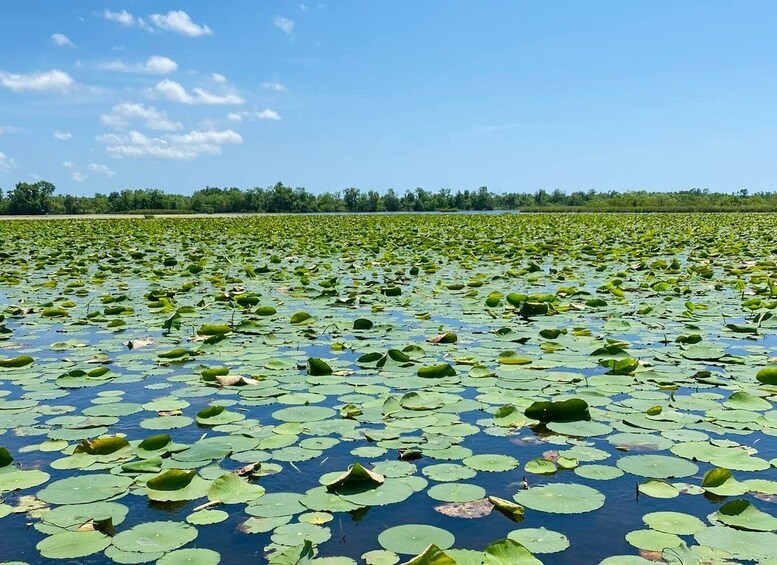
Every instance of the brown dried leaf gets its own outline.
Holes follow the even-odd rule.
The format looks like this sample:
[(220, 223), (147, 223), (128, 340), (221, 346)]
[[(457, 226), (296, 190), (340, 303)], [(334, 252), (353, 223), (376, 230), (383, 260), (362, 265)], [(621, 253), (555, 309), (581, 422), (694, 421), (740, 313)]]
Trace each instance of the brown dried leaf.
[(261, 464), (257, 463), (252, 463), (244, 466), (240, 468), (233, 470), (232, 473), (238, 476), (242, 477), (247, 475), (251, 475), (255, 468)]
[(772, 503), (777, 503), (777, 495), (773, 495), (754, 492), (752, 493), (751, 493), (754, 497), (765, 502)]
[(452, 503), (436, 506), (434, 510), (446, 516), (469, 519), (474, 519), (488, 516), (492, 511), (494, 507), (487, 499), (481, 499), (470, 502), (464, 503)]
[(223, 386), (246, 385), (257, 384), (258, 381), (249, 377), (238, 375), (226, 374), (228, 375), (217, 375), (215, 378), (219, 385)]
[(162, 411), (158, 411), (158, 416), (179, 416), (183, 414), (184, 413), (180, 410), (160, 410)]
[(138, 349), (155, 345), (155, 341), (150, 338), (142, 338), (128, 341), (125, 345), (131, 350)]

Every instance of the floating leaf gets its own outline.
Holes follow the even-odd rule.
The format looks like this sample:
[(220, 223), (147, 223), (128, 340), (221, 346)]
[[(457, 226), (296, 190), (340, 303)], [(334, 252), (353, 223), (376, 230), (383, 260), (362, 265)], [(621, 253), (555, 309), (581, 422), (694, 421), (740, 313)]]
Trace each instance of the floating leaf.
[(143, 553), (169, 552), (182, 546), (194, 540), (197, 536), (197, 530), (192, 526), (178, 522), (168, 521), (153, 521), (140, 524), (117, 534), (113, 539), (113, 545), (123, 551)]
[(252, 484), (232, 473), (226, 473), (214, 481), (209, 488), (207, 495), (211, 501), (218, 501), (226, 504), (247, 503), (252, 501), (260, 497), (265, 493), (265, 489), (259, 485)]
[(445, 530), (432, 526), (420, 524), (406, 524), (384, 530), (378, 537), (378, 543), (385, 549), (400, 554), (419, 554), (425, 551), (430, 545), (434, 545), (443, 550), (450, 548), (455, 542), (454, 536)]
[(17, 357), (8, 359), (0, 359), (0, 368), (20, 368), (24, 367), (33, 363), (33, 358), (27, 355), (22, 355)]
[(564, 534), (543, 528), (522, 528), (510, 532), (506, 537), (520, 544), (532, 553), (555, 553), (563, 551), (569, 547), (570, 543), (568, 539)]
[(529, 418), (543, 422), (573, 422), (581, 420), (591, 420), (588, 405), (583, 399), (570, 399), (568, 400), (551, 402), (549, 401), (541, 401), (532, 403), (525, 411), (525, 415)]
[(525, 511), (524, 507), (511, 501), (494, 496), (488, 496), (487, 499), (497, 510), (512, 520), (517, 521), (522, 521)]
[(130, 478), (106, 474), (90, 474), (71, 477), (53, 482), (36, 494), (39, 499), (50, 504), (83, 504), (113, 498), (126, 492), (133, 482)]
[(364, 489), (375, 488), (385, 482), (385, 477), (373, 471), (368, 470), (358, 463), (351, 464), (347, 471), (325, 484), (328, 491), (333, 492), (344, 489)]
[(99, 531), (82, 531), (72, 532), (68, 531), (55, 534), (44, 539), (36, 545), (42, 556), (51, 559), (76, 559), (103, 551), (111, 544), (111, 537)]
[(86, 453), (90, 455), (108, 455), (116, 452), (125, 447), (129, 447), (129, 443), (124, 437), (118, 436), (103, 437), (92, 440), (85, 439), (74, 449), (74, 453)]
[(660, 455), (637, 455), (621, 457), (616, 463), (619, 468), (626, 472), (639, 476), (656, 479), (677, 478), (685, 477), (693, 475), (698, 472), (698, 466), (688, 461), (675, 457)]
[(588, 486), (575, 484), (552, 483), (533, 487), (517, 492), (514, 496), (515, 501), (522, 505), (531, 509), (550, 513), (573, 514), (588, 512), (595, 510), (604, 505), (605, 497), (602, 493)]
[(428, 378), (439, 378), (456, 375), (456, 370), (449, 364), (443, 363), (440, 364), (419, 368), (417, 372), (419, 377)]
[(747, 500), (735, 500), (722, 505), (718, 510), (716, 514), (716, 518), (725, 525), (735, 528), (744, 530), (763, 531), (765, 532), (777, 530), (777, 518), (759, 510)]
[(490, 544), (486, 547), (483, 558), (483, 565), (542, 565), (542, 562), (534, 557), (529, 550), (519, 543), (511, 539), (505, 539)]
[(309, 357), (307, 361), (307, 368), (308, 374), (315, 376), (326, 375), (332, 374), (332, 369), (329, 364), (322, 360), (318, 358)]

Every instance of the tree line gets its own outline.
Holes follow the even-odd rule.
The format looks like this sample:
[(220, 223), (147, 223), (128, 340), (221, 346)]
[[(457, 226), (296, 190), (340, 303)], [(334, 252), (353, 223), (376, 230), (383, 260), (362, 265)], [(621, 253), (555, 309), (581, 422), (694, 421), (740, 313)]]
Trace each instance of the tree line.
[(208, 187), (194, 191), (192, 195), (170, 194), (158, 189), (129, 189), (91, 196), (55, 195), (55, 186), (46, 180), (33, 183), (20, 182), (6, 193), (0, 188), (0, 214), (20, 215), (109, 213), (214, 213), (435, 212), (504, 210), (547, 211), (628, 211), (641, 212), (664, 211), (777, 211), (777, 192), (750, 193), (746, 190), (729, 193), (719, 193), (697, 188), (668, 192), (638, 190), (618, 192), (541, 190), (531, 193), (492, 193), (484, 186), (474, 190), (453, 191), (444, 188), (433, 192), (420, 187), (400, 194), (391, 188), (382, 193), (350, 187), (342, 191), (314, 194), (301, 187), (292, 188), (279, 182), (267, 188), (257, 187), (251, 189)]

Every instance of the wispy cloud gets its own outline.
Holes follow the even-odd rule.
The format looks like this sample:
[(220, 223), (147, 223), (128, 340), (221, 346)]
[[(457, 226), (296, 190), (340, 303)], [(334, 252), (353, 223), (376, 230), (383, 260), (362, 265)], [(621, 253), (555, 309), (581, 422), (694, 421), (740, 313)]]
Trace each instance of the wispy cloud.
[(220, 154), (224, 144), (240, 144), (243, 140), (241, 136), (232, 129), (218, 131), (214, 130), (204, 131), (193, 130), (186, 134), (167, 134), (160, 137), (150, 137), (138, 131), (131, 131), (126, 134), (108, 134), (96, 137), (98, 141), (106, 144), (106, 150), (109, 154), (118, 158), (128, 157), (146, 157), (165, 160), (188, 161), (207, 154)]
[(66, 47), (75, 48), (75, 44), (65, 35), (60, 33), (54, 33), (51, 37), (52, 42), (56, 45), (62, 47)]
[(191, 37), (199, 37), (213, 34), (213, 32), (207, 25), (194, 23), (188, 13), (182, 10), (172, 10), (164, 14), (151, 14), (147, 18), (137, 17), (126, 10), (115, 12), (106, 8), (102, 13), (97, 15), (109, 21), (117, 23), (124, 27), (136, 27), (151, 32), (161, 30)]
[(176, 33), (190, 37), (197, 37), (213, 34), (212, 30), (206, 25), (201, 25), (194, 23), (189, 15), (185, 11), (179, 10), (177, 11), (170, 11), (166, 14), (153, 14), (149, 16), (149, 21), (159, 29)]
[(112, 177), (116, 175), (116, 172), (111, 169), (106, 165), (94, 163), (90, 163), (87, 167), (87, 169), (96, 174), (105, 175), (103, 176)]
[(106, 8), (105, 8), (102, 14), (104, 19), (117, 23), (125, 27), (133, 27), (138, 25), (138, 21), (132, 14), (125, 10), (118, 12), (114, 12)]
[(69, 132), (64, 132), (59, 130), (55, 130), (52, 134), (53, 137), (58, 140), (63, 141), (68, 141), (72, 139), (73, 138), (73, 134)]
[(175, 72), (178, 68), (178, 64), (173, 60), (167, 57), (154, 55), (150, 57), (144, 62), (132, 63), (125, 63), (124, 61), (118, 60), (106, 63), (100, 63), (97, 67), (103, 70), (133, 73), (160, 74), (167, 74)]
[(89, 178), (88, 175), (82, 173), (78, 171), (74, 171), (71, 175), (72, 180), (78, 183), (82, 183), (83, 182)]
[(275, 80), (271, 81), (267, 81), (262, 83), (262, 87), (267, 90), (278, 92), (287, 92), (287, 87), (283, 84)]
[(0, 87), (6, 88), (15, 92), (32, 91), (46, 91), (63, 92), (68, 90), (75, 82), (69, 74), (60, 70), (52, 70), (47, 71), (23, 74), (4, 72), (0, 72)]
[(10, 134), (17, 133), (22, 129), (14, 126), (0, 126), (0, 135)]
[(153, 106), (148, 106), (138, 103), (122, 103), (112, 107), (111, 112), (100, 116), (100, 122), (104, 125), (118, 129), (128, 128), (132, 122), (140, 121), (149, 129), (164, 131), (174, 131), (183, 128), (181, 123), (169, 119), (166, 113), (157, 109)]
[(289, 35), (293, 34), (295, 25), (295, 23), (293, 20), (283, 16), (278, 15), (273, 18), (273, 24), (279, 29), (285, 33)]
[(180, 83), (166, 79), (157, 84), (151, 92), (162, 96), (170, 101), (182, 104), (195, 105), (240, 105), (246, 101), (236, 93), (215, 94), (200, 88), (193, 88), (190, 94)]
[(261, 111), (255, 111), (233, 112), (228, 114), (227, 117), (230, 121), (239, 122), (245, 119), (250, 120), (271, 120), (278, 121), (282, 119), (278, 112), (270, 109), (265, 109)]
[(8, 156), (4, 153), (0, 151), (0, 172), (8, 171), (16, 167), (16, 163), (15, 163), (14, 159)]

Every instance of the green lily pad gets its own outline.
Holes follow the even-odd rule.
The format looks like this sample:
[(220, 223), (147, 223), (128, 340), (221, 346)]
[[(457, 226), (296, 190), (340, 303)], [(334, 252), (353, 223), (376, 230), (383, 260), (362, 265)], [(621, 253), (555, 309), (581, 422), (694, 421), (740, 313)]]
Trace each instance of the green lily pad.
[(676, 535), (649, 529), (643, 529), (630, 532), (626, 535), (626, 541), (635, 547), (647, 551), (656, 551), (660, 552), (668, 548), (679, 547), (682, 543), (682, 539)]
[(519, 461), (510, 456), (495, 454), (479, 454), (468, 457), (463, 460), (464, 465), (477, 471), (492, 472), (502, 472), (511, 470), (515, 468), (519, 465)]
[(529, 550), (519, 543), (511, 539), (505, 539), (489, 544), (486, 548), (483, 557), (483, 565), (542, 565), (542, 562), (534, 557)]
[(643, 522), (653, 530), (669, 534), (682, 535), (692, 535), (704, 529), (706, 526), (700, 519), (694, 516), (677, 512), (665, 511), (653, 512), (643, 516)]
[(427, 490), (427, 494), (433, 499), (445, 502), (454, 502), (458, 503), (469, 502), (476, 500), (481, 499), (486, 495), (486, 491), (481, 486), (459, 483), (444, 483), (435, 485)]
[(726, 525), (737, 529), (767, 532), (777, 530), (777, 518), (758, 509), (751, 503), (746, 500), (735, 500), (726, 503), (719, 508), (716, 514), (716, 519)]
[(252, 484), (232, 473), (227, 473), (216, 479), (210, 486), (207, 495), (210, 501), (218, 501), (225, 504), (248, 503), (264, 495), (265, 490), (261, 485)]
[(542, 528), (526, 528), (514, 530), (508, 533), (507, 537), (520, 544), (532, 553), (536, 554), (555, 553), (563, 551), (570, 546), (569, 540), (564, 534), (541, 527)]
[(126, 492), (133, 482), (130, 478), (105, 474), (86, 474), (59, 480), (52, 483), (37, 493), (38, 499), (51, 504), (83, 504), (113, 498)]
[(104, 533), (96, 531), (68, 531), (54, 534), (40, 541), (36, 546), (43, 557), (54, 559), (76, 559), (103, 551), (111, 544), (112, 538)]
[(699, 471), (698, 466), (691, 462), (675, 457), (660, 455), (636, 455), (620, 457), (616, 464), (621, 470), (638, 476), (657, 479), (680, 478), (694, 475)]
[(157, 565), (219, 565), (221, 558), (219, 553), (210, 549), (198, 548), (192, 548), (190, 549), (183, 549), (170, 552), (156, 561)]
[(756, 532), (739, 530), (722, 526), (713, 526), (705, 529), (694, 535), (695, 540), (701, 545), (728, 552), (733, 558), (743, 560), (756, 560), (777, 555), (777, 534), (766, 532)]
[(590, 512), (604, 506), (605, 495), (589, 486), (574, 484), (552, 483), (533, 487), (517, 492), (513, 497), (516, 502), (528, 508), (544, 512), (566, 514), (573, 514)]
[(118, 533), (113, 539), (113, 545), (122, 551), (144, 553), (168, 552), (178, 548), (194, 540), (197, 536), (197, 530), (192, 526), (178, 522), (166, 521), (153, 521), (140, 524), (132, 528)]
[(452, 547), (455, 541), (454, 536), (445, 530), (432, 526), (420, 524), (407, 524), (389, 528), (383, 531), (378, 537), (378, 542), (384, 549), (400, 554), (408, 554), (413, 555), (421, 553), (430, 545), (434, 545), (443, 550)]

